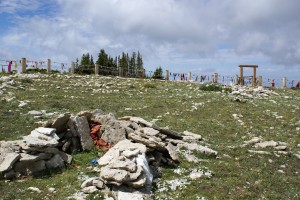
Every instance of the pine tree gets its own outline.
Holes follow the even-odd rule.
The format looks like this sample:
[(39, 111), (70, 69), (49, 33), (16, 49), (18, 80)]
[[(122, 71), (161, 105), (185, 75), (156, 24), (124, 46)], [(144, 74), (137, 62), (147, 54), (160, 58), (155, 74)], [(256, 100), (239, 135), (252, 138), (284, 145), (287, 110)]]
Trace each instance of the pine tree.
[(94, 65), (95, 64), (93, 60), (93, 56), (91, 54), (90, 61), (90, 65)]
[(162, 79), (163, 77), (163, 72), (161, 66), (157, 68), (155, 69), (157, 70), (155, 70), (153, 75), (152, 78), (157, 79)]

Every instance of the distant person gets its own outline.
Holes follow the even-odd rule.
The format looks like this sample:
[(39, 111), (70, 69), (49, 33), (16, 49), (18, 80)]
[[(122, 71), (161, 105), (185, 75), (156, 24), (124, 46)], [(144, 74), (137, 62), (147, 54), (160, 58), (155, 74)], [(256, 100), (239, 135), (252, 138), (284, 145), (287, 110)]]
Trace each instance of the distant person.
[(299, 80), (296, 85), (295, 87), (298, 88), (300, 87), (300, 80)]

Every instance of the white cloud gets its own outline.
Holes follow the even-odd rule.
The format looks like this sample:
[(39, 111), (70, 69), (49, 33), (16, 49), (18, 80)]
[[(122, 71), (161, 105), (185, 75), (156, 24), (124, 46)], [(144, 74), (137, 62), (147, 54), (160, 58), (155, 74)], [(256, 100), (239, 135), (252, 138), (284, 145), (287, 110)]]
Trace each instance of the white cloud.
[[(118, 0), (64, 0), (50, 1), (58, 7), (53, 8), (50, 4), (43, 1), (5, 0), (0, 3), (0, 12), (14, 13), (17, 20), (16, 26), (9, 30), (7, 34), (0, 39), (3, 48), (8, 49), (14, 47), (2, 56), (30, 56), (58, 59), (72, 60), (89, 51), (95, 59), (100, 49), (104, 48), (112, 57), (122, 52), (141, 51), (146, 65), (156, 67), (160, 65), (172, 65), (179, 70), (184, 64), (185, 68), (196, 69), (211, 64), (215, 69), (219, 70), (216, 66), (228, 66), (246, 63), (254, 64), (258, 63), (281, 66), (299, 67), (300, 57), (300, 45), (299, 41), (300, 29), (299, 14), (300, 1), (296, 0), (285, 1), (281, 0), (262, 0), (258, 1), (246, 0), (242, 1), (234, 0), (149, 0), (130, 0), (126, 1)], [(42, 15), (38, 13), (19, 17), (18, 12), (24, 9), (28, 11), (43, 10), (45, 6), (49, 6), (53, 11), (50, 16), (46, 14)], [(225, 71), (229, 69), (225, 67), (220, 70)], [(283, 70), (279, 66), (274, 69)], [(13, 50), (18, 47), (18, 51)]]

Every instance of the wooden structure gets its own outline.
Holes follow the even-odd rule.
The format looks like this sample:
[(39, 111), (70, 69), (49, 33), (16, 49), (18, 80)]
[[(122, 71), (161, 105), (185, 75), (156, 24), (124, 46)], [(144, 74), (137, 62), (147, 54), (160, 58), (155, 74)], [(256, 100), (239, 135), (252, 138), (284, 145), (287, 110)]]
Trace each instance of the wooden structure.
[[(240, 85), (244, 86), (242, 85), (244, 85), (244, 78), (252, 78), (252, 86), (256, 86), (256, 69), (259, 67), (256, 65), (239, 65), (240, 71), (240, 77), (239, 82), (240, 80)], [(249, 68), (253, 68), (253, 76), (243, 76), (243, 68), (246, 68), (244, 67)]]

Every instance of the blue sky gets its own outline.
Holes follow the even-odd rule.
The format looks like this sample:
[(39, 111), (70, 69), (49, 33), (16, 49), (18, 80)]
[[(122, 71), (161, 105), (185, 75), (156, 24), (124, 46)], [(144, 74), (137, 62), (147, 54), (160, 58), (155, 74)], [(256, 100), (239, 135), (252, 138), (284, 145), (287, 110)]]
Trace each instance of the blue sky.
[[(300, 0), (262, 0), (258, 1), (248, 0), (128, 0), (48, 0), (0, 0), (0, 42), (1, 46), (0, 59), (9, 60), (18, 60), (23, 57), (32, 60), (43, 61), (50, 57), (53, 61), (68, 63), (88, 52), (96, 59), (99, 52), (103, 47), (110, 56), (116, 56), (123, 52), (141, 51), (145, 67), (148, 71), (153, 70), (158, 66), (178, 73), (191, 71), (195, 74), (211, 75), (215, 72), (227, 76), (233, 76), (239, 73), (238, 64), (259, 64), (257, 74), (270, 79), (281, 79), (284, 75), (290, 80), (300, 80)], [(250, 75), (252, 71), (246, 70), (246, 74)]]

